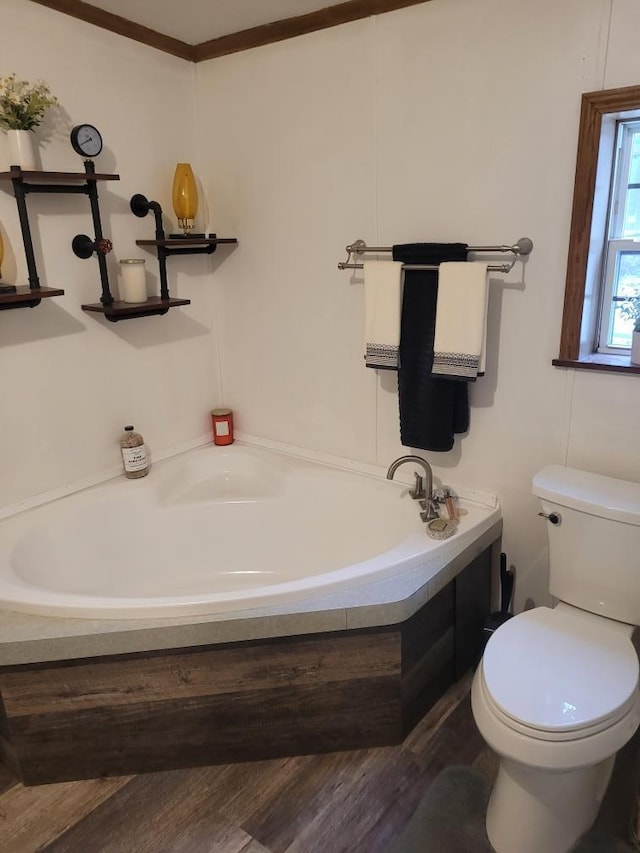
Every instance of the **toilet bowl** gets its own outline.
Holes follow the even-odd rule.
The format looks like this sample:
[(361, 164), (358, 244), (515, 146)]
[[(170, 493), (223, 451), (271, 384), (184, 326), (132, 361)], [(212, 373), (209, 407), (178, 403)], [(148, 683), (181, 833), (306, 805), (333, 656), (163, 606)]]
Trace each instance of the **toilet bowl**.
[(487, 834), (496, 853), (565, 853), (593, 823), (608, 784), (617, 751), (631, 738), (640, 723), (639, 660), (630, 639), (633, 628), (559, 603), (556, 609), (543, 607), (528, 611), (507, 622), (491, 637), (472, 683), (472, 705), (475, 721), (486, 742), (502, 759), (487, 811)]
[(608, 784), (617, 751), (632, 737), (640, 723), (639, 663), (630, 635), (640, 623), (640, 484), (553, 464), (541, 470), (533, 479), (533, 493), (539, 498), (549, 543), (549, 592), (558, 602), (555, 608), (538, 607), (515, 616), (493, 632), (472, 683), (472, 710), (480, 733), (501, 759), (489, 802), (486, 823), (488, 837), (497, 853), (567, 853), (594, 821)]

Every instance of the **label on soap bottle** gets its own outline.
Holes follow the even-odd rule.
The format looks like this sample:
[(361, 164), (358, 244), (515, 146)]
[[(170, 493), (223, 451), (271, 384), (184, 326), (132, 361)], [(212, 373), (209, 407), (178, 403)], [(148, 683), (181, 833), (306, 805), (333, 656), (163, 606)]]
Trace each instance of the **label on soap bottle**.
[(129, 448), (125, 447), (121, 448), (124, 466), (125, 471), (139, 471), (144, 469), (148, 466), (147, 458), (146, 447), (145, 444)]

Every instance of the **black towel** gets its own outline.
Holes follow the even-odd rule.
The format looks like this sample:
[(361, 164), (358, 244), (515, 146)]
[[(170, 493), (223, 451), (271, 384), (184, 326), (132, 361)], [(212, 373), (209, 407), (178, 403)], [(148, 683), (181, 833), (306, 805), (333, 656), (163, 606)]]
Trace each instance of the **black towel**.
[[(450, 451), (454, 443), (454, 434), (467, 432), (469, 422), (468, 383), (432, 376), (438, 277), (437, 271), (405, 269), (398, 374), (401, 443), (405, 446), (434, 451)], [(411, 264), (438, 264), (443, 261), (467, 261), (467, 244), (455, 243), (451, 244), (406, 244), (393, 246), (393, 260)]]

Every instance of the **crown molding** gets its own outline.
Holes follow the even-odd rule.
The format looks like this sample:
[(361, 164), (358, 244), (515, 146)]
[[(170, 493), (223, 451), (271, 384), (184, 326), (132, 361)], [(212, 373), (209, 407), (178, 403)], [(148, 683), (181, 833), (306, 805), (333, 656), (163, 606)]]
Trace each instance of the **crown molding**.
[(196, 45), (194, 61), (199, 62), (273, 43), (357, 20), (425, 2), (430, 0), (349, 0), (342, 3), (299, 16), (289, 18), (216, 38)]
[(98, 8), (81, 0), (31, 0), (38, 4), (71, 16), (90, 24), (142, 43), (185, 60), (194, 61), (195, 46), (171, 37), (117, 15)]
[(68, 15), (191, 62), (199, 62), (265, 45), (372, 16), (431, 1), (429, 0), (350, 0), (303, 15), (288, 18), (223, 36), (194, 45), (176, 39), (80, 0), (30, 0), (38, 4)]

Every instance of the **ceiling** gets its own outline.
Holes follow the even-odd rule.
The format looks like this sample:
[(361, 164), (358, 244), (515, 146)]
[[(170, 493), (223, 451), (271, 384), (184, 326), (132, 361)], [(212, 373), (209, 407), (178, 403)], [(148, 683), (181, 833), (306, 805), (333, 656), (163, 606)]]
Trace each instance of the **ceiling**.
[(278, 41), (351, 21), (428, 1), (424, 0), (348, 0), (338, 3), (327, 0), (179, 0), (90, 0), (31, 0), (34, 2), (188, 60), (196, 62)]
[(194, 45), (244, 30), (316, 11), (332, 4), (326, 0), (182, 0), (178, 3), (165, 0), (91, 0), (91, 5), (190, 44)]

